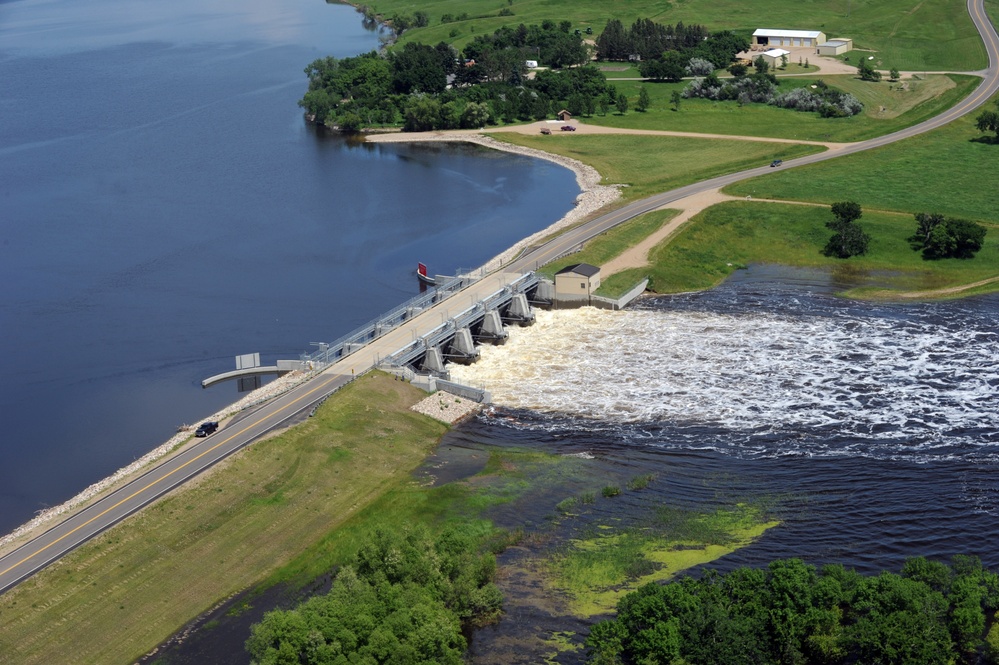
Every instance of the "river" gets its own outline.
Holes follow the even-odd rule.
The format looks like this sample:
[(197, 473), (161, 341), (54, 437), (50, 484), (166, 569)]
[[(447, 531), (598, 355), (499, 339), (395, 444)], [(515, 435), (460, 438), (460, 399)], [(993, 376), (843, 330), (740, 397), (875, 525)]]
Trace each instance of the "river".
[[(481, 449), (516, 447), (589, 457), (595, 474), (614, 484), (647, 472), (658, 475), (652, 486), (582, 520), (576, 530), (641, 518), (657, 505), (712, 508), (746, 501), (766, 506), (781, 523), (754, 543), (711, 564), (716, 570), (765, 565), (774, 558), (800, 557), (813, 564), (840, 563), (868, 574), (899, 569), (906, 558), (919, 555), (944, 561), (954, 554), (973, 554), (994, 570), (999, 562), (999, 422), (999, 297), (991, 295), (950, 302), (895, 304), (853, 302), (834, 296), (844, 286), (823, 272), (754, 265), (709, 292), (643, 299), (622, 313), (588, 309), (540, 314), (534, 328), (514, 329), (506, 346), (484, 347), (478, 364), (452, 368), (455, 379), (490, 389), (496, 406), (445, 437), (441, 447)], [(537, 662), (546, 651), (531, 638), (567, 630), (585, 632), (586, 624), (521, 603), (519, 615), (477, 632), (472, 648), (476, 663)], [(503, 526), (542, 525), (558, 497), (542, 505), (498, 518)], [(564, 655), (557, 662), (580, 662), (578, 653)]]
[(416, 261), (439, 273), (480, 265), (522, 238), (544, 228), (569, 211), (579, 190), (572, 172), (547, 162), (465, 145), (368, 145), (349, 142), (306, 124), (296, 103), (308, 84), (303, 70), (315, 57), (345, 57), (378, 48), (380, 33), (363, 28), (360, 14), (349, 7), (310, 0), (137, 3), (132, 0), (21, 0), (0, 3), (0, 281), (0, 336), (0, 411), (4, 417), (0, 454), (0, 533), (5, 533), (46, 507), (60, 503), (170, 438), (178, 425), (197, 421), (239, 398), (232, 383), (202, 391), (199, 380), (234, 367), (234, 355), (260, 351), (264, 365), (310, 350), (310, 342), (331, 341), (418, 293)]

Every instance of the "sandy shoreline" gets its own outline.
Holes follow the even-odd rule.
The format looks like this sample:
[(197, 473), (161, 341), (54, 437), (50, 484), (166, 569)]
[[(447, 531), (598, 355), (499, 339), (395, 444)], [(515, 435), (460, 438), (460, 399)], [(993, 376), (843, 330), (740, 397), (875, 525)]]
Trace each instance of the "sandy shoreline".
[[(494, 149), (547, 160), (568, 168), (574, 172), (581, 191), (574, 206), (564, 217), (542, 230), (518, 242), (489, 261), (483, 268), (491, 271), (510, 261), (533, 242), (576, 223), (595, 211), (613, 202), (620, 197), (619, 186), (600, 185), (602, 177), (595, 169), (575, 160), (533, 149), (506, 144), (474, 132), (435, 133), (421, 134), (384, 134), (368, 136), (371, 142), (458, 141), (472, 143)], [(26, 540), (37, 531), (46, 527), (57, 518), (79, 509), (104, 492), (139, 472), (149, 465), (179, 450), (193, 435), (196, 425), (190, 425), (181, 430), (167, 441), (113, 474), (91, 485), (64, 503), (38, 512), (35, 517), (0, 538), (0, 555), (20, 540)], [(292, 373), (273, 381), (213, 414), (198, 421), (211, 420), (220, 421), (282, 393), (307, 380), (310, 376), (300, 373)], [(443, 420), (440, 414), (428, 414)]]
[(620, 185), (601, 185), (602, 176), (596, 169), (574, 159), (536, 149), (504, 143), (473, 130), (457, 130), (440, 132), (405, 133), (399, 132), (367, 135), (366, 141), (377, 143), (410, 142), (462, 142), (475, 144), (496, 150), (547, 160), (574, 171), (581, 193), (576, 197), (575, 206), (560, 219), (544, 229), (518, 242), (489, 261), (482, 267), (487, 271), (495, 270), (516, 257), (524, 248), (541, 239), (577, 223), (589, 215), (620, 198)]

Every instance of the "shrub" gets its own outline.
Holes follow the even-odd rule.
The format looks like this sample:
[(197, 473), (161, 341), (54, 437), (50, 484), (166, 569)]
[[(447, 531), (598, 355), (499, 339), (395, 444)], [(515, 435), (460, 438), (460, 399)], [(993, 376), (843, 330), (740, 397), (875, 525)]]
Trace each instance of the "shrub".
[(713, 63), (703, 58), (694, 57), (690, 59), (689, 63), (685, 68), (686, 74), (693, 76), (706, 76), (712, 73), (715, 68)]
[(602, 495), (607, 498), (618, 496), (621, 492), (620, 488), (616, 486), (605, 486), (602, 490)]

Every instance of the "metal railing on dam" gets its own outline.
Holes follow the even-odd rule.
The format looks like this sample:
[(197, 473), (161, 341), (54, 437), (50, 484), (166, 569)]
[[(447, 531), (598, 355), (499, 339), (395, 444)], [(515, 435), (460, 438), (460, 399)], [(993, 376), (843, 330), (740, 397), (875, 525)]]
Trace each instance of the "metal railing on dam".
[(501, 308), (516, 295), (525, 293), (539, 284), (540, 278), (536, 273), (530, 272), (522, 275), (504, 287), (478, 301), (459, 313), (383, 359), (382, 363), (389, 366), (404, 366), (419, 358), (428, 348), (438, 346), (455, 334), (457, 330), (469, 327), (484, 316), (486, 311)]
[(483, 268), (468, 272), (457, 271), (455, 276), (423, 293), (414, 297), (368, 323), (350, 332), (331, 343), (320, 343), (318, 350), (310, 354), (302, 354), (301, 360), (315, 370), (321, 370), (359, 349), (427, 309), (445, 300), (455, 293), (480, 280), (486, 275)]

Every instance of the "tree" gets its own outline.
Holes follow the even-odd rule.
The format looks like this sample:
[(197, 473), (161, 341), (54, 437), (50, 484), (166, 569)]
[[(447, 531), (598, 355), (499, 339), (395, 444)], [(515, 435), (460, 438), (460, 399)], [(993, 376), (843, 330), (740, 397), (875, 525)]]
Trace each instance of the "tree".
[(916, 233), (908, 239), (912, 248), (917, 251), (921, 249), (924, 260), (933, 260), (945, 258), (954, 258), (971, 259), (983, 246), (986, 230), (984, 226), (967, 220), (947, 218), (939, 214), (916, 213), (915, 217), (917, 224)]
[(616, 104), (618, 112), (623, 115), (627, 113), (628, 109), (628, 100), (624, 93), (620, 93), (617, 97)]
[(629, 39), (621, 22), (616, 19), (610, 19), (604, 30), (598, 37), (596, 41), (597, 51), (597, 59), (602, 60), (626, 60), (630, 52), (630, 46)]
[(898, 81), (900, 77), (900, 72), (896, 67), (892, 67), (889, 73), (889, 77), (892, 82)]
[(642, 76), (657, 81), (679, 82), (686, 74), (686, 67), (688, 60), (680, 53), (676, 51), (669, 51), (664, 53), (661, 59), (654, 59), (644, 60), (639, 67)]
[(415, 92), (421, 92), (434, 94), (443, 92), (446, 87), (446, 72), (441, 63), (441, 56), (433, 46), (410, 42), (405, 44), (400, 51), (394, 51), (390, 59), (393, 67), (392, 85), (397, 93), (408, 94)]
[[(991, 110), (986, 110), (976, 118), (976, 127), (981, 132), (996, 132), (995, 140), (999, 143), (999, 113)], [(999, 101), (995, 104), (999, 107)]]
[(825, 225), (835, 232), (822, 251), (824, 255), (837, 258), (845, 258), (866, 254), (870, 238), (855, 222), (862, 214), (861, 207), (855, 202), (845, 201), (832, 204), (831, 211), (836, 218)]
[(646, 112), (650, 104), (650, 99), (649, 94), (645, 86), (640, 87), (638, 99), (636, 106), (636, 110), (640, 112)]
[(755, 69), (757, 74), (767, 74), (769, 70), (769, 64), (766, 60), (761, 54), (753, 61), (753, 65)]
[(681, 104), (682, 96), (680, 92), (675, 89), (671, 94), (671, 103), (674, 111), (679, 112)]
[(728, 70), (732, 75), (733, 77), (738, 78), (744, 77), (747, 74), (748, 70), (747, 66), (741, 63), (736, 63), (729, 66)]
[(854, 222), (862, 216), (862, 210), (860, 205), (851, 201), (845, 201), (832, 204), (831, 209), (832, 214), (840, 221), (847, 223)]
[(882, 76), (880, 72), (874, 68), (869, 59), (861, 56), (858, 68), (858, 74), (861, 80), (876, 82), (881, 80)]
[(598, 105), (600, 109), (601, 115), (605, 116), (608, 114), (610, 106), (610, 99), (608, 93), (600, 96), (599, 100)]
[(787, 68), (788, 60), (787, 55), (782, 53), (781, 58), (781, 62), (780, 69), (784, 70), (785, 69)]

